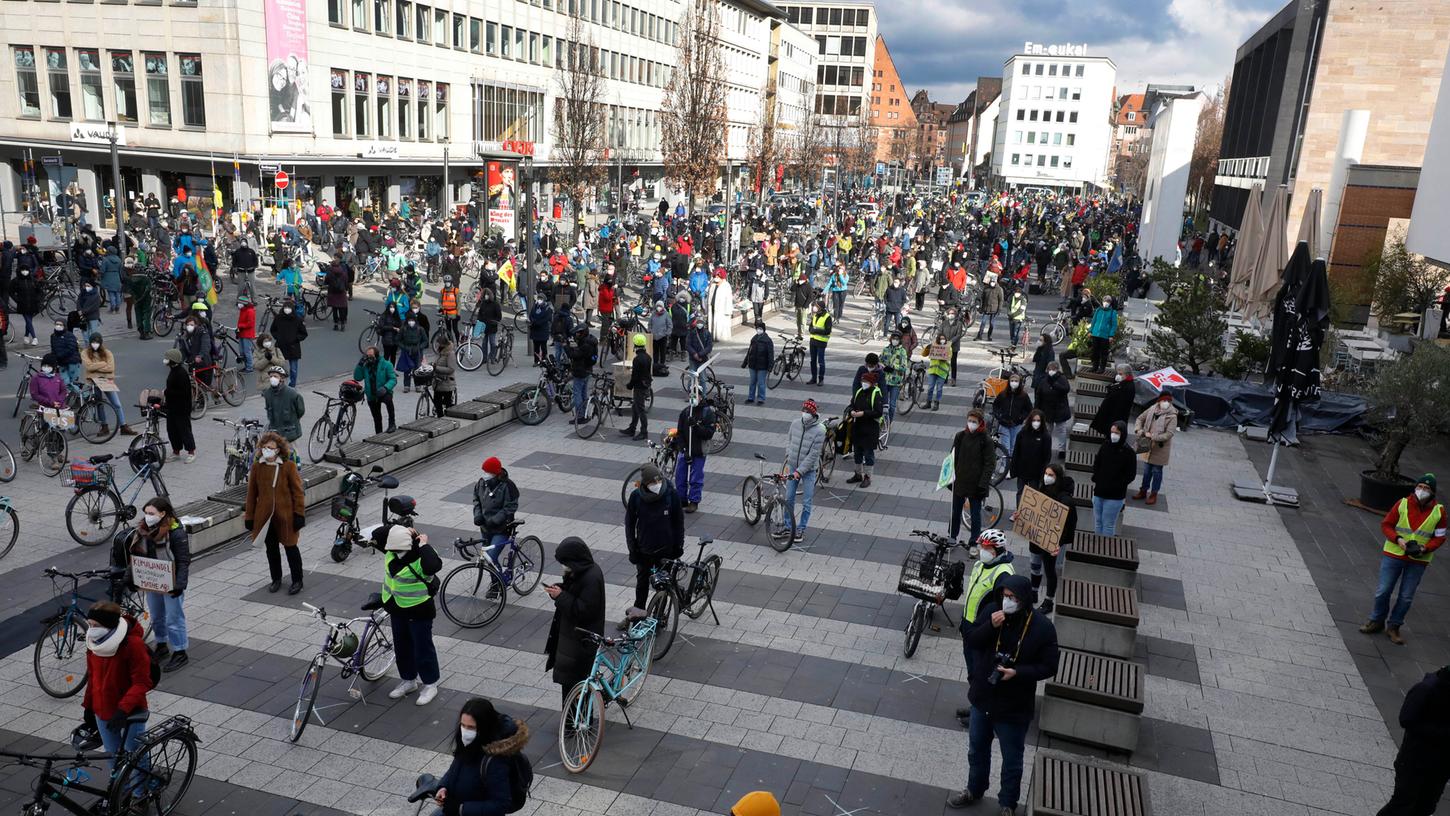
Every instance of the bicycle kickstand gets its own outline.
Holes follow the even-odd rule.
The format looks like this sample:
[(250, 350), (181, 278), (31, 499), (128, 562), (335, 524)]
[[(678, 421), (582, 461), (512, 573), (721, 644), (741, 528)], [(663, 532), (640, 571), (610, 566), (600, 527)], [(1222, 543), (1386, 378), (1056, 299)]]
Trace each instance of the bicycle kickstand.
[(713, 606), (713, 596), (707, 600), (707, 607), (711, 613), (713, 619), (716, 625), (719, 626), (720, 622), (717, 614)]
[(617, 698), (613, 701), (618, 704), (619, 709), (626, 719), (626, 723), (628, 730), (633, 730), (632, 722), (628, 712), (630, 706), (629, 701), (621, 698)]

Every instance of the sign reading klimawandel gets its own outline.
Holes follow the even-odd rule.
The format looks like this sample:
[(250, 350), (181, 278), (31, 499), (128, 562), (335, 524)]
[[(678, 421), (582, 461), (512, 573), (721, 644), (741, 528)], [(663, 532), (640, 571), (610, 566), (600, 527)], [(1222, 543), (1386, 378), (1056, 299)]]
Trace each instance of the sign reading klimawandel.
[(309, 80), (306, 0), (264, 0), (270, 131), (275, 132), (312, 133), (312, 116), (308, 94)]

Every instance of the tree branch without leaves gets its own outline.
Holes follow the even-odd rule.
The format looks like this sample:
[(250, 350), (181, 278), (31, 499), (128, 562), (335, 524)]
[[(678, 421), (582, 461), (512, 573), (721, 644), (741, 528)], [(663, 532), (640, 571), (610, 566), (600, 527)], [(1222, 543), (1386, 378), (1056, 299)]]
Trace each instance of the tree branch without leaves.
[(563, 189), (576, 208), (581, 208), (592, 187), (604, 180), (606, 167), (602, 160), (605, 142), (604, 76), (592, 38), (587, 37), (581, 20), (576, 16), (571, 19), (569, 27), (569, 43), (563, 48), (556, 78), (559, 89), (555, 109), (555, 137), (552, 155), (555, 163), (550, 172), (552, 181)]
[(728, 138), (726, 127), (725, 79), (719, 32), (719, 10), (714, 0), (690, 0), (690, 7), (682, 24), (675, 66), (665, 89), (661, 119), (663, 163), (667, 176), (685, 186), (692, 203), (713, 193)]

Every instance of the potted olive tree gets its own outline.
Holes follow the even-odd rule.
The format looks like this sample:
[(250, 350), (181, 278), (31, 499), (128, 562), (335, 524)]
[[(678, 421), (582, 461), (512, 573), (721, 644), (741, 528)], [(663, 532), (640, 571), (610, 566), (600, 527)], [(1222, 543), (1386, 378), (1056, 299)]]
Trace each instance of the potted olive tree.
[(1414, 480), (1399, 473), (1400, 459), (1405, 449), (1415, 440), (1432, 439), (1450, 432), (1450, 350), (1430, 342), (1420, 342), (1412, 351), (1379, 371), (1367, 390), (1366, 397), (1369, 403), (1368, 420), (1373, 432), (1370, 438), (1376, 453), (1375, 467), (1361, 472), (1360, 500), (1363, 505), (1378, 510), (1386, 510), (1411, 490)]

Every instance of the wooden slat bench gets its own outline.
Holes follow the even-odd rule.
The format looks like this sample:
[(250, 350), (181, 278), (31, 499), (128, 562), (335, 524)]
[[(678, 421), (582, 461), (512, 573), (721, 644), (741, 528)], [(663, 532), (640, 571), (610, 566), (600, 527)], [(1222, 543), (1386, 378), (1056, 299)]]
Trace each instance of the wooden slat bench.
[(363, 441), (367, 443), (389, 448), (394, 451), (402, 450), (422, 442), (429, 438), (428, 434), (399, 428), (391, 432), (366, 437)]
[(500, 412), (500, 408), (497, 404), (470, 401), (455, 405), (445, 410), (445, 417), (454, 418), (471, 421), (475, 421)]
[(499, 390), (517, 394), (521, 394), (537, 385), (537, 381), (533, 382), (524, 382), (511, 384), (503, 387)]
[(1029, 812), (1037, 816), (1152, 816), (1148, 787), (1140, 773), (1074, 756), (1070, 757), (1040, 750), (1035, 757), (1029, 799)]
[(1061, 646), (1125, 659), (1133, 657), (1139, 615), (1137, 592), (1131, 588), (1065, 577), (1059, 582), (1055, 621)]
[(429, 437), (436, 437), (456, 430), (461, 426), (457, 420), (442, 418), (424, 418), (398, 426), (402, 429), (425, 434)]
[(1080, 446), (1085, 446), (1092, 451), (1096, 451), (1101, 444), (1107, 437), (1087, 427), (1087, 423), (1082, 423), (1084, 430), (1077, 430), (1075, 426), (1069, 433), (1069, 443), (1076, 443)]
[(1084, 366), (1080, 366), (1074, 369), (1074, 373), (1078, 382), (1091, 381), (1106, 383), (1110, 383), (1113, 381), (1116, 371), (1107, 371), (1099, 373), (1093, 372)]
[(1066, 455), (1065, 464), (1069, 470), (1092, 472), (1097, 450), (1084, 445), (1074, 448), (1070, 447)]
[(488, 404), (493, 404), (499, 406), (500, 411), (511, 411), (520, 398), (520, 393), (506, 390), (500, 390), (475, 397), (473, 401)]
[(1138, 742), (1140, 719), (1144, 706), (1144, 666), (1139, 663), (1071, 649), (1061, 649), (1057, 674), (1044, 685), (1044, 697), (1039, 718), (1040, 729), (1044, 733), (1086, 744), (1128, 752), (1135, 751)]
[(1065, 574), (1075, 579), (1133, 588), (1138, 586), (1139, 557), (1135, 541), (1131, 538), (1102, 535), (1079, 529), (1067, 550)]
[(1074, 387), (1075, 392), (1080, 396), (1084, 396), (1100, 398), (1106, 396), (1108, 387), (1108, 382), (1094, 379), (1085, 379), (1079, 378)]
[(358, 468), (380, 461), (395, 451), (392, 447), (373, 444), (365, 441), (360, 441), (347, 444), (325, 455), (324, 460), (354, 468)]
[(242, 507), (238, 505), (210, 499), (206, 499), (186, 504), (176, 509), (176, 517), (181, 521), (189, 534), (221, 524), (242, 514)]
[(1085, 479), (1074, 480), (1073, 494), (1072, 499), (1074, 504), (1080, 507), (1092, 508), (1092, 500), (1093, 486), (1090, 480)]

